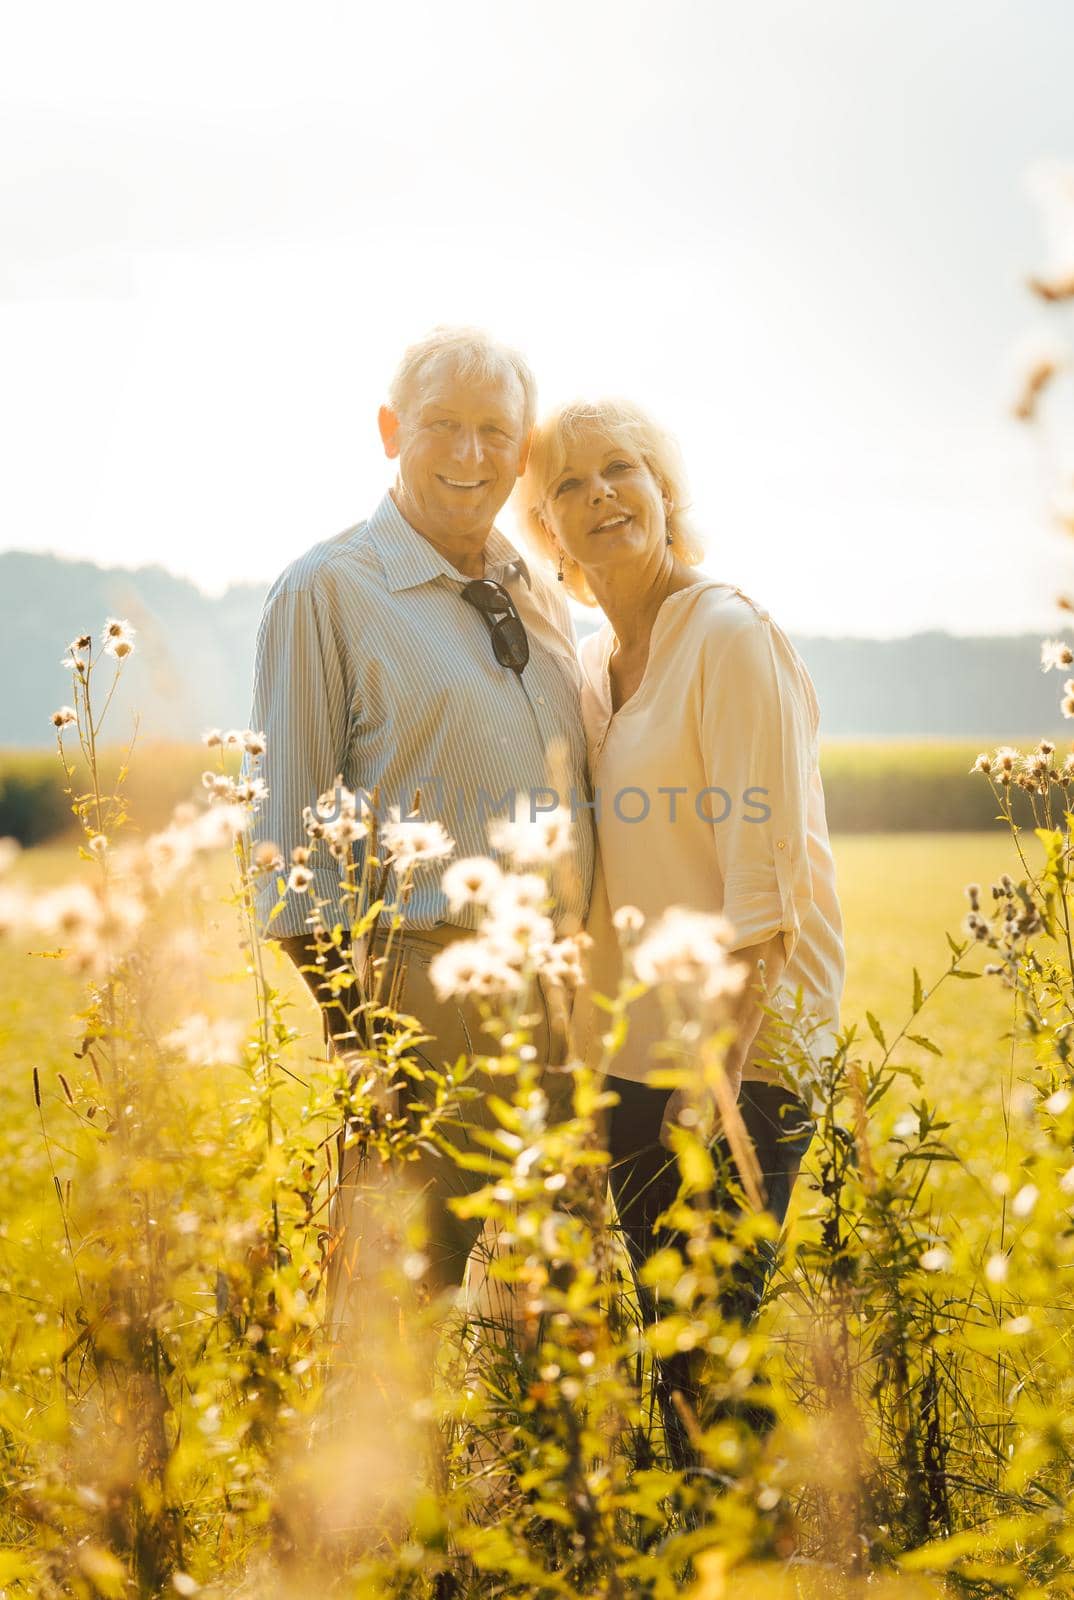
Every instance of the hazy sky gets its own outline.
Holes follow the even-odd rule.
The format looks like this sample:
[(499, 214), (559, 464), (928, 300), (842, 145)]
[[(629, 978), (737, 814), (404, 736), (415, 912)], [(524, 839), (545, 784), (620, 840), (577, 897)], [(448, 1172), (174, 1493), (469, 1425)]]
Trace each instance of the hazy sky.
[(712, 572), (742, 584), (794, 630), (892, 634), (935, 625), (966, 632), (1044, 626), (1067, 552), (1042, 513), (1049, 471), (1035, 443), (1006, 417), (1010, 347), (1043, 319), (1022, 287), (1042, 248), (1024, 173), (1041, 156), (1074, 157), (1074, 8), (1065, 0), (768, 0), (761, 6), (683, 0), (459, 0), (454, 4), (123, 4), (7, 6), (0, 29), (0, 517), (0, 544), (122, 563), (157, 562), (214, 590), (235, 579), (267, 580), (303, 549), (366, 515), (391, 479), (375, 431), (375, 413), (400, 348), (438, 321), (477, 321), (528, 351), (547, 400), (617, 391), (648, 405), (682, 440)]

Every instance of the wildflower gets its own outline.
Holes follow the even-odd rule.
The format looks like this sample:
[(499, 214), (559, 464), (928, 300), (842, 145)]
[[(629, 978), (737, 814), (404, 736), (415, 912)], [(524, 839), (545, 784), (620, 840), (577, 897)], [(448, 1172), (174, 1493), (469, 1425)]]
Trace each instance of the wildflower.
[(620, 906), (614, 913), (612, 919), (613, 926), (617, 933), (625, 935), (630, 935), (640, 932), (646, 922), (643, 914), (637, 907), (630, 905)]
[(996, 749), (993, 759), (993, 764), (998, 766), (1008, 780), (1016, 764), (1022, 760), (1021, 754), (1017, 749), (1007, 746), (1001, 746)]
[(1061, 1192), (1068, 1195), (1074, 1194), (1074, 1166), (1066, 1170), (1059, 1179), (1058, 1186)]
[(992, 769), (992, 763), (986, 752), (982, 752), (976, 758), (972, 768), (970, 770), (971, 774), (978, 773), (990, 774)]
[(279, 847), (274, 841), (261, 841), (255, 847), (252, 854), (252, 863), (255, 871), (282, 870), (284, 863)]
[(548, 886), (544, 877), (536, 873), (510, 873), (502, 875), (489, 900), (489, 909), (494, 915), (516, 907), (527, 907), (533, 909), (542, 909), (549, 899)]
[(101, 638), (105, 652), (118, 660), (123, 660), (133, 652), (135, 631), (127, 621), (109, 617), (102, 632)]
[(1025, 1335), (1032, 1331), (1032, 1322), (1029, 1316), (1023, 1315), (1006, 1320), (1003, 1325), (1003, 1331), (1009, 1334), (1017, 1336)]
[(452, 909), (457, 910), (468, 904), (488, 905), (493, 895), (502, 883), (504, 875), (498, 865), (488, 857), (470, 857), (461, 859), (447, 868), (441, 878), (440, 887)]
[[(570, 848), (570, 814), (564, 807), (558, 807), (552, 811), (536, 814), (525, 795), (518, 795), (513, 818), (494, 818), (489, 825), (489, 840), (495, 850), (509, 857), (519, 866), (549, 864), (563, 856)], [(517, 816), (519, 808), (527, 810), (529, 815)]]
[(61, 659), (60, 665), (66, 670), (73, 671), (85, 676), (87, 669), (87, 664), (77, 652), (75, 646), (70, 645), (66, 654)]
[(77, 721), (77, 714), (71, 706), (63, 705), (51, 715), (51, 723), (58, 729), (62, 729)]
[(248, 755), (255, 757), (265, 754), (266, 746), (265, 733), (252, 730), (245, 730), (242, 736), (243, 748)]
[(292, 849), (291, 856), (291, 862), (295, 865), (307, 865), (310, 857), (310, 852), (308, 848), (303, 846), (297, 846)]
[(663, 915), (633, 953), (633, 966), (638, 979), (651, 986), (669, 984), (688, 989), (706, 1001), (739, 992), (745, 980), (745, 967), (728, 959), (728, 948), (734, 933), (731, 925), (724, 917), (672, 907)]
[(1068, 1109), (1074, 1099), (1070, 1090), (1064, 1088), (1057, 1090), (1044, 1101), (1044, 1107), (1050, 1114), (1058, 1116)]
[(514, 946), (520, 946), (523, 953), (529, 952), (539, 955), (551, 948), (554, 941), (554, 927), (550, 918), (530, 907), (517, 905), (503, 908), (482, 920), (479, 931), (490, 943), (502, 945), (509, 950)]
[(291, 868), (287, 882), (287, 889), (295, 893), (303, 893), (307, 891), (313, 879), (313, 872), (305, 865), (296, 865)]
[(0, 937), (4, 937), (22, 924), (26, 919), (26, 907), (21, 896), (9, 889), (0, 887)]
[(1028, 174), (1028, 186), (1041, 211), (1048, 255), (1044, 272), (1030, 279), (1030, 287), (1047, 302), (1074, 297), (1074, 169), (1061, 163), (1052, 161), (1035, 165)]
[(893, 1132), (895, 1136), (901, 1139), (907, 1139), (915, 1136), (919, 1130), (919, 1120), (918, 1115), (912, 1112), (906, 1112), (899, 1116), (894, 1125)]
[(939, 1272), (947, 1270), (951, 1266), (952, 1258), (948, 1249), (941, 1245), (930, 1247), (921, 1255), (919, 1263), (926, 1272)]
[(483, 938), (456, 940), (439, 952), (429, 965), (429, 975), (438, 999), (469, 996), (490, 997), (501, 996), (521, 991), (524, 985), (521, 974), (505, 960), (502, 952)]
[(981, 943), (990, 937), (990, 928), (988, 922), (975, 911), (971, 911), (964, 920), (963, 927), (966, 932)]
[(1009, 1259), (1004, 1253), (998, 1252), (990, 1256), (985, 1266), (985, 1275), (989, 1282), (999, 1284), (1006, 1282), (1009, 1274)]
[(215, 728), (205, 732), (202, 736), (202, 743), (210, 748), (220, 747), (223, 743), (223, 734), (220, 729)]
[(268, 796), (268, 786), (261, 777), (238, 780), (234, 786), (234, 797), (238, 802), (255, 806)]
[(1023, 1186), (1015, 1195), (1012, 1202), (1012, 1212), (1016, 1217), (1025, 1218), (1031, 1214), (1039, 1197), (1039, 1190), (1034, 1184), (1030, 1183)]
[(965, 893), (970, 903), (971, 911), (975, 912), (979, 910), (980, 898), (980, 886), (975, 883), (970, 883), (965, 888)]
[(1067, 693), (1060, 702), (1060, 708), (1063, 716), (1068, 719), (1074, 719), (1074, 693)]
[(382, 835), (387, 847), (389, 857), (398, 871), (406, 872), (423, 863), (443, 859), (453, 852), (455, 844), (439, 821), (412, 817), (402, 819), (397, 808), (392, 808), (389, 821), (383, 826)]
[(1033, 335), (1021, 345), (1015, 354), (1015, 401), (1012, 409), (1017, 419), (1025, 421), (1031, 420), (1035, 414), (1038, 400), (1049, 382), (1065, 363), (1068, 354), (1062, 343), (1047, 335)]
[(96, 856), (102, 856), (107, 852), (108, 846), (108, 840), (106, 836), (102, 834), (96, 834), (90, 838), (87, 844), (87, 849)]
[(237, 1022), (223, 1019), (215, 1020), (196, 1013), (164, 1037), (164, 1044), (184, 1055), (191, 1066), (236, 1065), (242, 1057), (243, 1029)]

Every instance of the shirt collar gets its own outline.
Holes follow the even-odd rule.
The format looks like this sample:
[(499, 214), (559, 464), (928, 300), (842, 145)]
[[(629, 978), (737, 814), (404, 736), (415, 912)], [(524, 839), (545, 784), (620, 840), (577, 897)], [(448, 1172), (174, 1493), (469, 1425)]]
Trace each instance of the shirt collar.
[[(457, 585), (465, 582), (463, 575), (409, 524), (397, 507), (391, 494), (387, 492), (369, 520), (368, 527), (382, 564), (389, 590), (395, 593), (444, 576)], [(485, 577), (509, 585), (521, 579), (532, 589), (530, 573), (524, 560), (500, 531), (494, 527), (490, 532), (485, 548)]]

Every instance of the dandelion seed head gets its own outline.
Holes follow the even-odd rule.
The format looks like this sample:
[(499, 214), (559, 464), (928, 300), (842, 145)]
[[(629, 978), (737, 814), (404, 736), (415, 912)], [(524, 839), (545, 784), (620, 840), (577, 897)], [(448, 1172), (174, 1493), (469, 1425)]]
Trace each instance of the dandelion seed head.
[(1021, 1219), (1028, 1217), (1033, 1211), (1039, 1197), (1039, 1189), (1033, 1183), (1027, 1183), (1018, 1190), (1011, 1203), (1011, 1208), (1014, 1215)]
[(625, 935), (632, 935), (640, 932), (643, 928), (646, 920), (643, 913), (637, 907), (630, 905), (625, 905), (620, 907), (613, 913), (612, 920), (613, 927), (617, 933)]
[(569, 812), (562, 806), (548, 812), (533, 814), (529, 797), (521, 793), (515, 798), (514, 818), (494, 818), (489, 822), (488, 835), (492, 848), (519, 866), (550, 864), (567, 853), (571, 843), (571, 822)]
[(682, 907), (672, 907), (653, 925), (633, 952), (632, 963), (636, 976), (649, 986), (670, 985), (709, 1001), (740, 992), (747, 972), (742, 964), (729, 959), (728, 947), (734, 936), (732, 925), (722, 916), (692, 911)]
[(109, 844), (107, 837), (103, 834), (96, 834), (89, 839), (87, 843), (87, 849), (95, 855), (102, 856), (107, 852)]
[(133, 652), (135, 631), (129, 622), (121, 619), (109, 618), (106, 622), (101, 634), (101, 641), (106, 653), (119, 660), (123, 660)]
[(1024, 1336), (1032, 1331), (1032, 1321), (1028, 1315), (1022, 1315), (1006, 1320), (1002, 1326), (1004, 1332), (1016, 1336)]
[(417, 817), (401, 818), (399, 808), (393, 807), (381, 831), (381, 836), (389, 857), (397, 871), (404, 872), (422, 864), (444, 859), (454, 851), (455, 843), (438, 820), (423, 820)]
[(287, 878), (287, 889), (294, 893), (305, 893), (309, 888), (313, 880), (313, 873), (310, 868), (304, 865), (293, 865)]
[(452, 909), (457, 910), (466, 905), (473, 904), (487, 906), (504, 880), (504, 875), (498, 865), (488, 857), (467, 857), (451, 864), (443, 873), (440, 886)]
[(1074, 1100), (1074, 1095), (1069, 1089), (1061, 1088), (1052, 1093), (1044, 1102), (1044, 1108), (1052, 1115), (1059, 1116), (1068, 1109)]
[(932, 1273), (946, 1271), (951, 1266), (952, 1260), (950, 1251), (942, 1245), (937, 1245), (926, 1250), (919, 1259), (919, 1263), (923, 1270)]
[(970, 770), (971, 774), (979, 773), (990, 774), (992, 769), (992, 762), (988, 754), (982, 751), (976, 758), (972, 768)]
[(1058, 1186), (1061, 1192), (1066, 1195), (1074, 1195), (1074, 1165), (1063, 1173), (1058, 1182)]
[(1000, 1284), (1007, 1281), (1009, 1273), (1009, 1263), (1008, 1258), (1005, 1254), (997, 1252), (990, 1256), (985, 1265), (985, 1275), (988, 1281), (995, 1284)]
[(1042, 641), (1041, 647), (1041, 672), (1056, 670), (1074, 665), (1074, 651), (1069, 644), (1062, 640), (1050, 639)]
[(222, 731), (218, 728), (213, 728), (205, 732), (202, 736), (202, 743), (209, 748), (214, 748), (222, 746), (224, 737)]
[(52, 714), (50, 719), (54, 727), (61, 729), (77, 722), (77, 714), (72, 707), (64, 705)]
[(281, 851), (275, 842), (266, 840), (256, 844), (253, 850), (251, 859), (255, 871), (263, 872), (271, 870), (275, 871), (282, 870), (284, 864)]
[(480, 938), (456, 940), (438, 953), (429, 966), (430, 980), (439, 999), (473, 996), (492, 998), (520, 992), (525, 984), (521, 974), (505, 959), (501, 949)]
[(256, 757), (265, 753), (267, 746), (265, 735), (263, 731), (248, 730), (244, 731), (242, 738), (243, 748), (248, 755)]

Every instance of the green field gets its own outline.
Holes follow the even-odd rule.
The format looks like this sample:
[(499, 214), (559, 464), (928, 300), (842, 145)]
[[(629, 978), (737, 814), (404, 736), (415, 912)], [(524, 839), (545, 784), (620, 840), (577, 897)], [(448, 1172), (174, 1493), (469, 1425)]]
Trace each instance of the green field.
[[(998, 828), (986, 834), (864, 834), (837, 836), (834, 841), (847, 950), (847, 982), (843, 1021), (863, 1024), (867, 1010), (877, 1016), (890, 1037), (904, 1024), (910, 1007), (914, 965), (928, 991), (950, 963), (946, 931), (959, 938), (967, 904), (963, 888), (973, 880), (987, 887), (1005, 869), (1016, 874), (1017, 864), (1009, 838)], [(73, 1018), (81, 1004), (82, 986), (58, 962), (7, 947), (0, 978), (0, 1044), (3, 1048), (4, 1140), (24, 1150), (35, 1143), (28, 1090), (30, 1071), (37, 1064), (45, 1078), (69, 1065), (79, 1030)], [(1011, 1027), (1010, 995), (992, 980), (942, 983), (913, 1030), (928, 1035), (944, 1052), (941, 1060), (910, 1044), (899, 1058), (920, 1067), (928, 1084), (950, 1088), (952, 1070), (966, 1083), (980, 1071), (994, 1071), (999, 1054), (996, 1039)], [(207, 910), (202, 960), (186, 976), (188, 1005), (211, 1014), (246, 1017), (249, 1000), (238, 943), (238, 920), (232, 908), (223, 905)], [(297, 1062), (320, 1050), (320, 1033), (302, 984), (287, 961), (272, 951), (269, 968), (295, 1001), (294, 1021), (301, 1033), (291, 1052)], [(70, 873), (88, 870), (67, 846), (51, 845), (25, 853), (17, 873), (43, 886), (63, 881)], [(177, 989), (183, 991), (183, 974), (175, 973)]]

